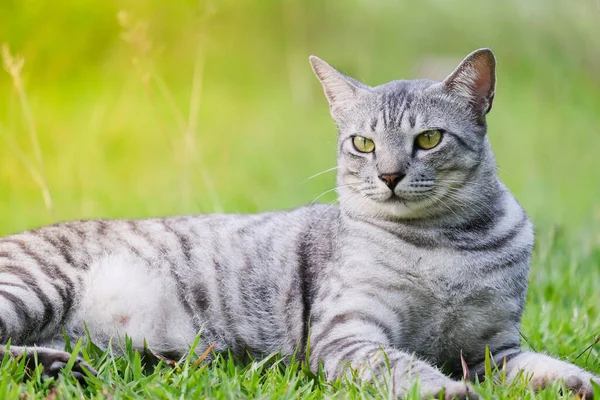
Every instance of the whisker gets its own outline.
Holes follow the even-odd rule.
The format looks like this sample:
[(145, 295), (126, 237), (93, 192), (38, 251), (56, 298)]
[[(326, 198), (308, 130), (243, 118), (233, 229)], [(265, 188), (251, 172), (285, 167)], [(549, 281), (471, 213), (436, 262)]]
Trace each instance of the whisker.
[(458, 190), (450, 191), (442, 197), (453, 201), (453, 203), (463, 211), (465, 211), (465, 208), (475, 210), (476, 214), (480, 215), (486, 212), (489, 213), (493, 213), (495, 209), (486, 202), (482, 200), (477, 201), (473, 201), (467, 204), (464, 199), (457, 195)]
[(313, 200), (310, 204), (311, 205), (312, 205), (320, 198), (326, 194), (336, 190), (338, 188), (336, 187), (333, 188), (328, 190), (324, 192), (319, 195), (314, 199)]
[(336, 170), (340, 167), (339, 166), (335, 166), (335, 167), (328, 169), (325, 170), (315, 174), (307, 178), (299, 184), (303, 184), (305, 183), (312, 179), (317, 177), (328, 172)]
[(353, 186), (358, 186), (362, 184), (362, 182), (352, 182), (354, 183), (350, 183), (339, 185), (324, 192), (317, 196), (310, 204), (311, 205), (312, 205), (320, 198), (326, 194), (336, 190), (336, 189), (344, 187)]
[[(474, 195), (480, 194), (480, 191), (487, 188), (492, 188), (489, 186), (478, 184), (473, 184), (469, 186), (453, 187), (446, 187), (447, 192), (443, 194), (432, 202), (429, 206), (430, 207), (437, 204), (441, 204), (446, 209), (452, 212), (456, 217), (460, 219), (460, 216), (456, 213), (455, 209), (458, 209), (462, 213), (472, 215), (474, 210), (476, 216), (495, 212), (494, 207), (482, 199), (477, 199), (477, 196), (471, 196), (471, 199), (466, 199), (458, 194), (469, 195), (469, 194)], [(439, 182), (450, 181), (448, 180), (437, 180)], [(441, 188), (438, 184), (437, 189)]]
[(513, 177), (515, 176), (506, 170), (502, 168), (497, 165), (496, 164), (496, 168), (497, 170), (502, 172), (506, 174), (511, 177)]
[(440, 179), (436, 179), (435, 182), (438, 183), (459, 183), (464, 184), (461, 186), (461, 190), (465, 188), (465, 190), (470, 187), (476, 187), (482, 189), (497, 189), (497, 186), (493, 183), (488, 183), (484, 184), (477, 182), (469, 182), (467, 187), (467, 182), (456, 180)]

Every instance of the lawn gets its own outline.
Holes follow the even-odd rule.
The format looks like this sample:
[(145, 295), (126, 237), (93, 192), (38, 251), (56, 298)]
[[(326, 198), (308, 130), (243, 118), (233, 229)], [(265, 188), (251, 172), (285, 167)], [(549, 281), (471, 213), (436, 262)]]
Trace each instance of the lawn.
[[(0, 44), (4, 43), (4, 61), (13, 76), (0, 69), (0, 236), (66, 219), (142, 217), (209, 212), (258, 212), (306, 205), (334, 186), (334, 171), (307, 178), (335, 166), (335, 131), (321, 89), (308, 66), (308, 54), (316, 54), (371, 86), (395, 79), (444, 76), (462, 57), (478, 47), (492, 47), (498, 60), (498, 85), (494, 108), (488, 118), (489, 133), (497, 158), (500, 175), (536, 223), (537, 241), (522, 332), (524, 346), (558, 356), (600, 374), (600, 343), (592, 347), (600, 332), (600, 169), (597, 164), (600, 141), (600, 4), (591, 0), (511, 0), (493, 2), (426, 0), (418, 2), (373, 0), (288, 0), (140, 1), (132, 0), (32, 1), (4, 0), (0, 1)], [(301, 363), (283, 364), (276, 356), (248, 364), (220, 355), (213, 363), (197, 363), (193, 357), (175, 365), (148, 366), (132, 351), (118, 358), (87, 345), (84, 353), (100, 373), (83, 389), (67, 376), (54, 381), (25, 380), (21, 365), (8, 361), (0, 366), (0, 398), (224, 398), (261, 397), (265, 398), (386, 397), (385, 389), (358, 382), (329, 383), (305, 370)], [(498, 398), (535, 398), (520, 382), (511, 387), (489, 381), (477, 387), (482, 396)], [(557, 387), (539, 393), (536, 398), (558, 398)], [(18, 59), (9, 60), (8, 51), (25, 59), (20, 71)], [(335, 201), (334, 192), (319, 197), (320, 202)]]

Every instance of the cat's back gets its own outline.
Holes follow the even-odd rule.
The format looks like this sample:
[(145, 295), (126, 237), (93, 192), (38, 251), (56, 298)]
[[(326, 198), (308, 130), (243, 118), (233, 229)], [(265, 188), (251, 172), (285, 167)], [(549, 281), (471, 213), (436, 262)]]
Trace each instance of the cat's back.
[[(248, 244), (261, 239), (280, 242), (314, 226), (317, 221), (335, 221), (339, 213), (338, 207), (318, 204), (286, 211), (279, 211), (251, 214), (208, 214), (175, 216), (143, 219), (110, 219), (78, 220), (59, 223), (5, 236), (0, 238), (0, 250), (15, 249), (15, 255), (32, 256), (36, 251), (50, 257), (53, 253), (56, 259), (85, 268), (93, 257), (107, 252), (114, 253), (125, 252), (140, 256), (155, 257), (180, 251), (184, 256), (189, 257), (191, 251), (205, 252), (210, 250), (223, 251), (224, 247), (236, 248), (240, 249), (244, 243)], [(83, 256), (80, 260), (77, 253)]]
[[(0, 273), (15, 276), (15, 282), (25, 280), (37, 288), (37, 296), (44, 301), (45, 327), (36, 340), (50, 340), (56, 327), (64, 327), (71, 336), (83, 336), (82, 326), (86, 322), (95, 341), (105, 343), (112, 337), (127, 334), (142, 345), (144, 339), (159, 345), (161, 351), (187, 348), (201, 329), (207, 343), (217, 342), (216, 350), (230, 350), (241, 353), (245, 346), (255, 353), (264, 353), (276, 349), (293, 351), (304, 332), (302, 322), (305, 318), (303, 290), (307, 278), (305, 266), (318, 254), (310, 249), (316, 241), (314, 232), (330, 229), (335, 233), (339, 210), (333, 206), (314, 205), (293, 210), (249, 215), (210, 215), (181, 216), (135, 220), (93, 220), (65, 222), (0, 238)], [(333, 242), (335, 235), (318, 238), (319, 243), (326, 248), (325, 242)], [(23, 337), (19, 341), (26, 344), (30, 339)]]

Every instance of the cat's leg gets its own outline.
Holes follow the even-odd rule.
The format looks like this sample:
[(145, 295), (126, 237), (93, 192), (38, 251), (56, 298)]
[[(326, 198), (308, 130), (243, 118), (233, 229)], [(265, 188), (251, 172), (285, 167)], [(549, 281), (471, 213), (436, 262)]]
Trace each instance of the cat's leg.
[[(552, 383), (563, 381), (566, 388), (588, 399), (593, 398), (593, 388), (591, 380), (600, 385), (600, 377), (595, 376), (587, 371), (570, 363), (543, 354), (515, 349), (493, 356), (496, 363), (501, 369), (504, 365), (507, 381), (509, 383), (520, 377), (526, 379), (530, 379), (529, 384), (534, 390), (540, 390)], [(475, 367), (472, 372), (481, 376), (483, 376), (484, 367), (483, 363)]]
[[(439, 397), (443, 391), (445, 399), (475, 399), (479, 396), (466, 383), (453, 380), (429, 364), (408, 353), (395, 349), (389, 345), (389, 340), (381, 326), (359, 314), (352, 315), (348, 314), (343, 318), (335, 317), (326, 324), (319, 324), (311, 328), (310, 359), (312, 368), (316, 369), (319, 362), (322, 362), (329, 380), (356, 372), (361, 379), (386, 383), (395, 396), (404, 396), (418, 379), (422, 398)], [(332, 322), (337, 325), (332, 327)]]
[[(4, 282), (0, 281), (0, 343), (5, 344), (9, 340), (24, 343), (36, 343), (36, 332), (43, 331), (45, 327), (37, 324), (44, 319), (44, 307), (40, 308), (36, 301), (36, 297), (31, 295), (27, 286), (10, 281), (4, 276)], [(44, 347), (34, 347), (10, 346), (10, 348), (0, 344), (0, 363), (4, 358), (6, 354), (16, 358), (24, 357), (26, 361), (26, 367), (31, 370), (37, 363), (43, 365), (43, 377), (56, 377), (65, 366), (72, 355), (61, 350)], [(77, 380), (82, 380), (85, 375), (84, 369), (95, 375), (95, 370), (78, 358), (73, 366), (72, 371)]]
[[(17, 246), (22, 242), (4, 240), (0, 253), (0, 313), (0, 361), (7, 353), (14, 357), (24, 357), (28, 368), (34, 368), (36, 358), (43, 367), (43, 375), (48, 376), (55, 376), (66, 364), (70, 357), (69, 353), (59, 350), (41, 347), (29, 346), (40, 342), (46, 337), (58, 334), (59, 322), (63, 320), (68, 309), (65, 304), (72, 304), (77, 293), (68, 293), (64, 286), (59, 285), (61, 280), (71, 280), (64, 271), (60, 271), (54, 265), (54, 275), (43, 269), (49, 266), (37, 265), (26, 260), (25, 245)], [(93, 369), (78, 359), (73, 367), (73, 374), (79, 379), (83, 378), (84, 368), (95, 374)], [(5, 345), (9, 340), (16, 345), (28, 345), (28, 347), (12, 346), (7, 350)]]

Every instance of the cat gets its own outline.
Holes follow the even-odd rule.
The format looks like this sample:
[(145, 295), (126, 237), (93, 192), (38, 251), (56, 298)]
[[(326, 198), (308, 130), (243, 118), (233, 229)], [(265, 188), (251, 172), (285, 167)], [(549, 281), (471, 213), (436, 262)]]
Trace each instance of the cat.
[[(95, 220), (66, 222), (0, 238), (0, 343), (14, 344), (0, 349), (0, 359), (8, 351), (33, 363), (33, 345), (46, 376), (57, 376), (70, 355), (60, 350), (64, 331), (71, 337), (85, 337), (84, 322), (94, 343), (107, 347), (111, 339), (129, 335), (137, 349), (145, 344), (158, 353), (182, 356), (201, 331), (200, 352), (214, 344), (214, 351), (257, 356), (280, 351), (286, 357), (297, 351), (308, 356), (311, 369), (316, 370), (321, 362), (328, 380), (357, 372), (362, 379), (387, 381), (401, 398), (418, 378), (422, 396), (478, 397), (470, 385), (460, 379), (463, 359), (473, 376), (483, 377), (486, 345), (498, 365), (503, 365), (509, 382), (522, 374), (532, 377), (530, 384), (536, 389), (563, 378), (566, 387), (588, 397), (594, 393), (590, 381), (599, 379), (576, 366), (544, 355), (521, 350), (519, 329), (526, 296), (534, 233), (527, 214), (497, 176), (495, 161), (486, 132), (486, 115), (491, 109), (495, 91), (495, 57), (489, 48), (470, 53), (444, 81), (393, 81), (373, 88), (346, 76), (315, 56), (309, 57), (312, 68), (321, 83), (338, 129), (338, 206), (313, 205), (289, 211), (247, 215), (204, 215), (135, 220)], [(79, 379), (94, 370), (79, 359), (72, 370)]]

